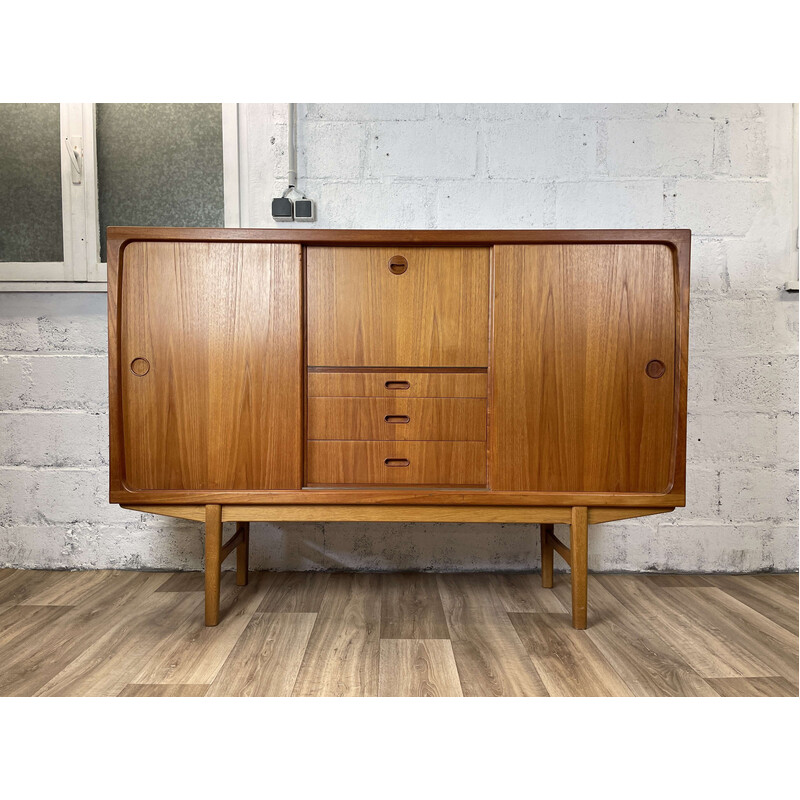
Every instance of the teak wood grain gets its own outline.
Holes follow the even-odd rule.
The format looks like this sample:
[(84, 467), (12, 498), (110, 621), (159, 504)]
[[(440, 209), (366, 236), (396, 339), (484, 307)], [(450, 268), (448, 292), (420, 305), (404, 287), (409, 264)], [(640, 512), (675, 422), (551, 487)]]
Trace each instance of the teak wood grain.
[(307, 449), (307, 478), (309, 485), (363, 484), (368, 485), (458, 485), (473, 486), (486, 484), (486, 451), (484, 442), (420, 442), (416, 441), (394, 442), (370, 441), (309, 441)]
[[(543, 539), (547, 585), (553, 548), (571, 564), (573, 625), (586, 625), (586, 553), (590, 524), (665, 512), (685, 503), (686, 416), (690, 232), (686, 231), (364, 231), (111, 228), (108, 237), (110, 500), (137, 509), (207, 522), (207, 620), (214, 625), (219, 615), (219, 564), (236, 546), (239, 582), (248, 580), (248, 521), (317, 520), (470, 521), (568, 523), (573, 526), (570, 549), (545, 532)], [(223, 521), (237, 522), (237, 536), (223, 545), (220, 528)], [(422, 649), (397, 651), (400, 660), (425, 651), (425, 637), (415, 637)], [(153, 683), (141, 675), (128, 683)]]
[[(133, 490), (298, 489), (302, 482), (301, 327), (301, 267), (299, 247), (288, 245), (136, 242), (126, 248), (123, 272), (120, 341), (125, 467), (125, 484)], [(128, 367), (136, 358), (149, 361), (149, 370), (141, 376)]]
[(309, 397), (307, 407), (307, 436), (309, 440), (399, 440), (486, 441), (486, 400), (471, 398), (420, 398), (416, 399)]
[[(307, 287), (307, 358), (309, 366), (458, 367), (488, 367), (489, 248), (337, 248), (312, 246), (306, 249)], [(401, 274), (394, 274), (389, 268), (389, 261), (396, 254), (408, 260), (408, 268)]]
[[(585, 492), (620, 491), (666, 493), (672, 488), (678, 416), (676, 382), (676, 275), (673, 253), (666, 245), (569, 245), (503, 246), (495, 248), (495, 271), (491, 488), (499, 490)], [(645, 372), (649, 361), (662, 361), (665, 372), (656, 380)]]
[(487, 372), (395, 372), (389, 371), (361, 372), (323, 372), (309, 371), (307, 379), (307, 397), (359, 397), (402, 398), (487, 398)]
[(177, 509), (191, 498), (191, 502), (218, 503), (229, 505), (251, 505), (255, 508), (274, 506), (348, 504), (363, 504), (368, 506), (389, 505), (486, 506), (519, 506), (533, 509), (545, 506), (559, 506), (566, 510), (580, 502), (596, 508), (591, 509), (595, 522), (610, 521), (597, 515), (603, 507), (613, 509), (614, 515), (620, 507), (629, 512), (618, 518), (628, 518), (638, 516), (634, 511), (642, 509), (643, 515), (666, 512), (685, 504), (685, 495), (681, 493), (658, 494), (615, 492), (540, 492), (504, 492), (495, 490), (459, 488), (436, 488), (392, 489), (341, 487), (334, 489), (307, 488), (298, 491), (202, 492), (166, 491), (139, 492), (131, 493), (120, 490), (111, 490), (111, 501), (140, 510), (146, 507), (153, 509), (157, 507)]

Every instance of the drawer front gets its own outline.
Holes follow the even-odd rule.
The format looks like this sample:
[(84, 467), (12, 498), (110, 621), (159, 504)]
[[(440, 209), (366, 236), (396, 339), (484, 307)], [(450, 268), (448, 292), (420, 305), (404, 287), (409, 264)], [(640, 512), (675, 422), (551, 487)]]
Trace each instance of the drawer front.
[(434, 373), (388, 372), (309, 372), (307, 383), (308, 397), (364, 397), (409, 398), (428, 397), (487, 398), (487, 373)]
[(482, 399), (460, 398), (428, 398), (416, 399), (312, 397), (308, 399), (307, 418), (308, 422), (307, 439), (334, 440), (381, 440), (404, 441), (414, 440), (455, 441), (486, 441), (486, 401)]
[(435, 248), (307, 247), (307, 308), (308, 364), (312, 366), (435, 367), (486, 367), (488, 363), (489, 273), (489, 248)]
[(412, 485), (448, 486), (486, 486), (486, 447), (484, 442), (390, 442), (368, 441), (309, 441), (307, 452), (307, 484), (312, 485)]

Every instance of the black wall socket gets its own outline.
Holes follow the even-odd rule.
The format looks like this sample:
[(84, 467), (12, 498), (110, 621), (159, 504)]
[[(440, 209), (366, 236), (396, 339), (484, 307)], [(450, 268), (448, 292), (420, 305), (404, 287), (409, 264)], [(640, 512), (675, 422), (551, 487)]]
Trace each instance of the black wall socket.
[(293, 203), (291, 199), (283, 197), (285, 198), (274, 198), (272, 201), (272, 215), (275, 220), (280, 221), (292, 221), (294, 217)]

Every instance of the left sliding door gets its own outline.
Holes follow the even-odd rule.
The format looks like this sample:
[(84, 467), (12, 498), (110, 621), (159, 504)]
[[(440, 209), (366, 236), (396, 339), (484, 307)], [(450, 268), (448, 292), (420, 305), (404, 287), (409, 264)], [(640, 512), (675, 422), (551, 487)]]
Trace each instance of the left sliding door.
[(301, 248), (296, 245), (249, 243), (137, 241), (128, 243), (121, 252), (120, 363), (125, 487), (130, 490), (253, 490), (300, 489), (302, 482), (302, 395)]

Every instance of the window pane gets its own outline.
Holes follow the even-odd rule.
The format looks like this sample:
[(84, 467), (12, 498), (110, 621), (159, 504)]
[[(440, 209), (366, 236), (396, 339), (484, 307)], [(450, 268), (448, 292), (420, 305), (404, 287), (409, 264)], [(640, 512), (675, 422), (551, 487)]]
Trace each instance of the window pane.
[(58, 104), (0, 104), (0, 140), (2, 147), (0, 154), (0, 262), (63, 262), (60, 138), (60, 113)]
[(221, 104), (96, 104), (99, 217), (102, 261), (106, 262), (106, 227), (113, 225), (154, 226), (199, 226), (222, 227), (224, 223), (223, 188), (222, 125)]

